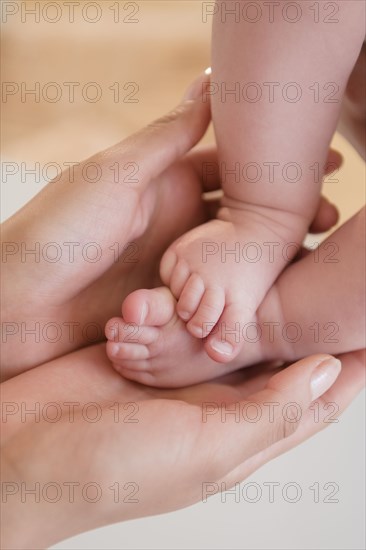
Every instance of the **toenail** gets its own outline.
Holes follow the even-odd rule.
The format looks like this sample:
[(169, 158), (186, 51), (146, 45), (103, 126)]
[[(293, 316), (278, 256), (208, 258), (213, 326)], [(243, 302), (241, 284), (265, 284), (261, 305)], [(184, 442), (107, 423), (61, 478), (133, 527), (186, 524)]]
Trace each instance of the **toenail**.
[(111, 355), (118, 355), (120, 349), (120, 345), (115, 343), (116, 344), (114, 344), (110, 347), (110, 351)]
[(215, 351), (223, 355), (227, 355), (228, 356), (232, 354), (234, 349), (232, 345), (229, 343), (225, 341), (219, 340), (214, 340), (211, 344), (211, 348)]
[(189, 312), (185, 311), (181, 311), (180, 313), (179, 311), (179, 316), (184, 320), (188, 320), (190, 316)]
[(139, 321), (139, 325), (141, 325), (145, 322), (147, 315), (148, 311), (148, 307), (146, 302), (144, 302), (141, 309), (141, 313)]
[(194, 336), (198, 338), (202, 338), (204, 337), (203, 328), (200, 326), (194, 325), (192, 325), (188, 328), (190, 328), (190, 331)]

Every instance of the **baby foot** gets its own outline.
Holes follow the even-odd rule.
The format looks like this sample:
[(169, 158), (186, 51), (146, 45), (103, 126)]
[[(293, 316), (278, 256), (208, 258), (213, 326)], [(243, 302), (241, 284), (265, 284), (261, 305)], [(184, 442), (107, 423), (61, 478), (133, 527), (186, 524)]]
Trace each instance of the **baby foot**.
[[(249, 321), (253, 320), (257, 309), (269, 289), (290, 258), (284, 259), (281, 253), (287, 241), (281, 236), (282, 225), (267, 219), (264, 224), (262, 218), (241, 211), (233, 223), (230, 219), (231, 215), (228, 208), (229, 221), (221, 219), (213, 220), (188, 232), (171, 245), (162, 258), (160, 272), (162, 280), (169, 288), (178, 301), (177, 312), (180, 318), (184, 321), (190, 334), (197, 338), (207, 338), (204, 347), (210, 358), (218, 362), (230, 362), (238, 355), (243, 343), (243, 332)], [(296, 246), (288, 247), (288, 254), (296, 251)]]
[(138, 290), (130, 294), (122, 303), (122, 318), (113, 318), (108, 321), (105, 331), (108, 341), (106, 346), (107, 354), (115, 369), (126, 378), (151, 386), (166, 387), (179, 387), (201, 382), (227, 374), (241, 367), (265, 360), (263, 341), (248, 345), (231, 363), (223, 365), (211, 359), (204, 350), (204, 341), (191, 336), (176, 312), (176, 301), (169, 290), (163, 287), (150, 290)]

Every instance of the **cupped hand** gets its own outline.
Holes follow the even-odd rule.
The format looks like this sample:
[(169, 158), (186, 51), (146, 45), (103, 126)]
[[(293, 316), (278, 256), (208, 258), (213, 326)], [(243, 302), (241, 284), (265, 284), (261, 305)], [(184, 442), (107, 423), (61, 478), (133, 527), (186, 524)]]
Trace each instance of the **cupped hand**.
[[(314, 400), (337, 402), (341, 413), (360, 390), (364, 382), (364, 364), (362, 351), (342, 356), (343, 367), (340, 374), (340, 364), (329, 356), (319, 355), (305, 359), (283, 370), (271, 366), (245, 369), (225, 378), (179, 390), (158, 390), (127, 381), (113, 371), (105, 356), (104, 343), (83, 349), (27, 372), (2, 384), (6, 414), (3, 418), (3, 483), (7, 496), (3, 511), (6, 548), (24, 548), (43, 547), (83, 531), (123, 520), (170, 511), (196, 503), (211, 493), (213, 487), (227, 489), (247, 476), (269, 460), (295, 446), (328, 425), (315, 417), (309, 407)], [(22, 487), (33, 487), (37, 480), (41, 497), (37, 503), (30, 497), (22, 507), (22, 531), (17, 528)], [(36, 414), (22, 416), (22, 408), (38, 410)], [(237, 415), (225, 413), (235, 408)]]
[[(59, 180), (50, 182), (33, 200), (3, 224), (3, 295), (2, 316), (4, 327), (3, 379), (81, 346), (104, 339), (104, 324), (111, 315), (118, 313), (121, 300), (133, 290), (142, 286), (154, 287), (158, 282), (159, 259), (168, 245), (178, 236), (208, 219), (207, 203), (202, 202), (202, 193), (219, 186), (218, 178), (203, 178), (201, 171), (203, 162), (212, 164), (215, 155), (212, 148), (184, 156), (204, 134), (210, 119), (209, 104), (200, 100), (200, 92), (207, 76), (203, 75), (191, 86), (183, 101), (175, 110), (118, 144), (88, 159), (72, 170), (64, 172)], [(34, 255), (24, 252), (31, 249), (39, 251)]]
[[(216, 151), (214, 147), (188, 152), (204, 134), (210, 119), (209, 104), (201, 100), (201, 92), (209, 77), (204, 74), (191, 85), (183, 101), (176, 109), (120, 143), (96, 155), (64, 173), (58, 181), (51, 182), (23, 208), (3, 224), (3, 258), (2, 289), (3, 351), (2, 380), (7, 379), (25, 370), (79, 348), (104, 339), (104, 325), (109, 318), (119, 314), (120, 305), (124, 298), (135, 289), (157, 287), (161, 282), (158, 275), (160, 258), (171, 242), (190, 229), (206, 221), (215, 214), (215, 202), (202, 201), (202, 193), (220, 188), (220, 177)], [(328, 229), (338, 220), (335, 208), (322, 198), (312, 230), (317, 231)], [(331, 150), (328, 161), (328, 172), (341, 164), (341, 155)], [(26, 250), (36, 250), (36, 254), (26, 254)]]

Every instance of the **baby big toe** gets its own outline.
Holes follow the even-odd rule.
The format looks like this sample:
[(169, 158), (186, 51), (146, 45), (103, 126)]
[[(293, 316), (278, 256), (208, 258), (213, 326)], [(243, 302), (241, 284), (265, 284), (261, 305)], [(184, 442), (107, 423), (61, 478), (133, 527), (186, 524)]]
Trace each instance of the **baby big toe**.
[(206, 289), (196, 312), (187, 325), (188, 331), (194, 336), (198, 338), (204, 338), (210, 333), (219, 319), (224, 308), (225, 302), (224, 292), (220, 289)]
[(122, 305), (122, 314), (124, 319), (130, 323), (135, 323), (139, 325), (158, 326), (162, 326), (166, 324), (172, 319), (175, 314), (176, 302), (170, 291), (166, 286), (153, 289), (140, 289), (133, 292), (126, 297)]

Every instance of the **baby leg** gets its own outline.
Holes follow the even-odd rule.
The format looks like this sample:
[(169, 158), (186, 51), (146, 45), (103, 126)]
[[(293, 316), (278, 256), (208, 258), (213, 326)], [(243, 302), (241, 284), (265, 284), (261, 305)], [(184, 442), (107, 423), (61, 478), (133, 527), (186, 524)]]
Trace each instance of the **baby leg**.
[(366, 276), (365, 265), (365, 206), (314, 251), (301, 260), (288, 267), (270, 290), (257, 312), (259, 322), (263, 329), (272, 330), (272, 336), (269, 342), (266, 337), (264, 355), (274, 360), (274, 351), (281, 354), (277, 357), (291, 362), (293, 358), (299, 358), (311, 353), (326, 353), (337, 354), (366, 347), (365, 336), (366, 332), (365, 321), (365, 280)]
[(126, 298), (122, 306), (122, 317), (111, 319), (107, 324), (106, 330), (108, 355), (115, 369), (127, 378), (149, 385), (164, 387), (178, 387), (205, 381), (262, 361), (293, 361), (313, 353), (341, 353), (365, 347), (365, 290), (364, 286), (365, 274), (364, 250), (365, 244), (365, 208), (327, 239), (319, 248), (286, 269), (265, 297), (256, 314), (240, 331), (245, 344), (237, 358), (226, 364), (215, 362), (205, 353), (203, 341), (191, 336), (176, 312), (176, 301), (167, 288), (136, 291)]
[[(337, 2), (338, 11), (333, 17), (324, 9), (316, 18), (309, 2), (301, 3), (301, 12), (293, 22), (286, 2), (280, 2), (275, 14), (264, 16), (267, 2), (258, 2), (263, 14), (258, 21), (252, 23), (240, 2), (218, 1), (213, 30), (213, 71), (210, 87), (204, 91), (203, 101), (211, 96), (213, 117), (219, 152), (219, 165), (224, 195), (217, 219), (191, 231), (173, 244), (161, 260), (161, 278), (178, 300), (177, 312), (193, 336), (206, 339), (205, 348), (212, 360), (229, 363), (240, 351), (244, 341), (237, 337), (236, 326), (242, 326), (252, 318), (268, 290), (289, 261), (302, 241), (317, 206), (328, 146), (336, 125), (346, 84), (363, 42), (365, 5), (361, 2), (348, 0)], [(223, 14), (231, 9), (240, 9), (239, 18)]]

